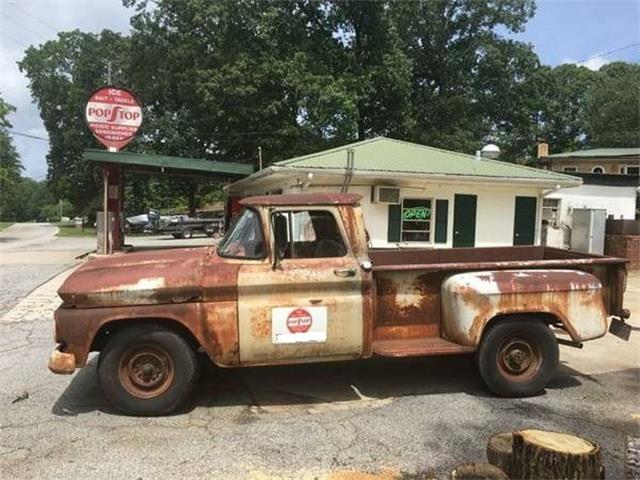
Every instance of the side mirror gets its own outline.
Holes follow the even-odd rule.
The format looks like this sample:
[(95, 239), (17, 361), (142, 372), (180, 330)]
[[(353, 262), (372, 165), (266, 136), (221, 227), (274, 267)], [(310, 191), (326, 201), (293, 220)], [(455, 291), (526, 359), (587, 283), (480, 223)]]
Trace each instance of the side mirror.
[(372, 271), (373, 265), (370, 259), (366, 258), (361, 258), (359, 262), (361, 267), (363, 271), (368, 272)]

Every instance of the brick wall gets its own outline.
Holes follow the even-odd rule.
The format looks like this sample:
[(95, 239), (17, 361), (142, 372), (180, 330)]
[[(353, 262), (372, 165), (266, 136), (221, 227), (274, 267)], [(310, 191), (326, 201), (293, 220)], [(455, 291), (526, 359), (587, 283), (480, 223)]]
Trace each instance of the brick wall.
[(628, 269), (640, 269), (640, 236), (626, 235), (605, 235), (605, 254), (616, 257), (626, 258), (630, 260), (630, 262), (627, 266)]

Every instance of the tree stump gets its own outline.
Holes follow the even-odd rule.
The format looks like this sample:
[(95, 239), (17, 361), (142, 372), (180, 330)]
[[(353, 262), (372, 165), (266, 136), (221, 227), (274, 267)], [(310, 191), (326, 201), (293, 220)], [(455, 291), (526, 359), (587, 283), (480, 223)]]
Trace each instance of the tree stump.
[(493, 435), (489, 440), (487, 446), (487, 458), (490, 464), (495, 465), (506, 473), (509, 477), (513, 477), (512, 472), (512, 464), (513, 452), (512, 448), (513, 436), (512, 432), (504, 432)]
[(508, 480), (509, 478), (506, 473), (494, 465), (482, 463), (472, 463), (470, 464), (464, 464), (457, 467), (451, 472), (450, 478), (453, 480)]
[(513, 452), (510, 476), (514, 478), (529, 479), (597, 479), (604, 478), (604, 470), (602, 466), (601, 451), (598, 445), (582, 438), (562, 433), (533, 430), (521, 430), (513, 433), (513, 441), (512, 448)]

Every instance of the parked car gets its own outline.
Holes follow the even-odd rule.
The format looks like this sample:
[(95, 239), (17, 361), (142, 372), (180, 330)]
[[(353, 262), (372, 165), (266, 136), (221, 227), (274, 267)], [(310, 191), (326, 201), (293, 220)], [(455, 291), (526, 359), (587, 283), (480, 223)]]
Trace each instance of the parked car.
[(217, 247), (149, 251), (93, 259), (69, 276), (58, 292), (64, 303), (55, 311), (55, 339), (58, 343), (48, 364), (54, 373), (69, 373), (86, 365), (89, 352), (100, 351), (97, 373), (105, 396), (123, 413), (138, 415), (161, 415), (176, 410), (191, 394), (198, 374), (197, 350), (202, 348), (218, 366), (233, 367), (359, 359), (375, 356), (398, 357), (476, 353), (481, 376), (490, 390), (501, 396), (531, 396), (543, 390), (558, 365), (559, 343), (575, 346), (607, 334), (608, 316), (620, 336), (629, 335), (628, 311), (623, 308), (626, 268), (624, 259), (578, 253), (537, 246), (525, 247), (383, 250), (369, 250), (358, 196), (344, 193), (253, 197), (243, 200), (244, 211)]

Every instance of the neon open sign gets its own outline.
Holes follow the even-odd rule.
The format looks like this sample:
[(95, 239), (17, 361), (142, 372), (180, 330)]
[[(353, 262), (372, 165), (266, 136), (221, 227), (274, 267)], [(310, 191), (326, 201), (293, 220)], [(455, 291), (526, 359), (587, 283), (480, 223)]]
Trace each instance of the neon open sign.
[(425, 220), (430, 218), (430, 214), (431, 212), (429, 208), (425, 207), (414, 207), (410, 208), (404, 208), (402, 214), (404, 220)]

